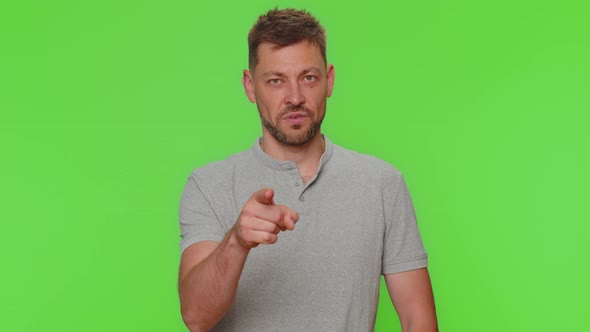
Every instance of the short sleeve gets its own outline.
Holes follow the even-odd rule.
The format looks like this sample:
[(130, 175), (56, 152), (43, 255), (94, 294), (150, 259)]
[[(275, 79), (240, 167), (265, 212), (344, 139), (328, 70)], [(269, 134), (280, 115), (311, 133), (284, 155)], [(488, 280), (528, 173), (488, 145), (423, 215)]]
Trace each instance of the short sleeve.
[(393, 189), (391, 194), (384, 194), (384, 199), (390, 199), (390, 202), (384, 201), (385, 223), (384, 245), (382, 263), (382, 274), (390, 274), (422, 268), (427, 266), (427, 256), (418, 229), (415, 212), (407, 186), (401, 174), (391, 184), (390, 190)]
[(181, 236), (180, 248), (182, 252), (191, 245), (198, 242), (209, 240), (220, 242), (223, 240), (226, 232), (222, 226), (213, 208), (200, 188), (198, 184), (197, 176), (193, 173), (189, 178), (183, 192), (180, 204), (179, 217)]

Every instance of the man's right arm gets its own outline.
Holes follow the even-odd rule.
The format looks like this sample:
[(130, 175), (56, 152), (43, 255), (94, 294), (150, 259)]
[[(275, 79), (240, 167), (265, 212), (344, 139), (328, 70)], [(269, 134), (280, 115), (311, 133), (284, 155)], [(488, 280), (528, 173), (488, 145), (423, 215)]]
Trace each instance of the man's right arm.
[(179, 277), (179, 289), (182, 317), (190, 331), (207, 331), (217, 323), (226, 313), (234, 301), (240, 276), (244, 266), (249, 251), (260, 244), (274, 244), (278, 239), (278, 233), (282, 230), (292, 230), (298, 218), (297, 213), (284, 206), (274, 205), (272, 189), (262, 189), (253, 194), (244, 206), (234, 226), (227, 233), (221, 243), (210, 241), (204, 241), (193, 244), (184, 251), (181, 258)]
[(219, 321), (229, 309), (233, 302), (236, 293), (238, 281), (242, 271), (249, 250), (242, 247), (230, 230), (221, 243), (210, 241), (204, 241), (192, 245), (183, 252), (181, 259), (179, 275), (179, 289), (182, 317), (190, 331), (207, 331)]

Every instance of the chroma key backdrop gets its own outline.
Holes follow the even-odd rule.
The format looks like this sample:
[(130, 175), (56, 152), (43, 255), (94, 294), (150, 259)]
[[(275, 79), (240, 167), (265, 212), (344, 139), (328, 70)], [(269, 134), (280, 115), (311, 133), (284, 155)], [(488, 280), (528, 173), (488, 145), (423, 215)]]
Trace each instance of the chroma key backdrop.
[[(23, 0), (0, 3), (0, 331), (186, 331), (179, 312), (176, 278), (179, 260), (178, 202), (188, 175), (195, 168), (249, 148), (261, 132), (256, 107), (248, 102), (241, 85), (242, 70), (247, 66), (247, 32), (258, 16), (274, 6), (306, 8), (319, 18), (328, 31), (328, 60), (336, 67), (336, 83), (322, 130), (334, 143), (384, 159), (402, 171), (411, 191), (429, 262), (441, 332), (590, 331), (590, 213), (590, 4), (583, 0), (411, 1), (123, 1)], [(399, 322), (386, 290), (382, 288), (375, 331), (400, 331)]]

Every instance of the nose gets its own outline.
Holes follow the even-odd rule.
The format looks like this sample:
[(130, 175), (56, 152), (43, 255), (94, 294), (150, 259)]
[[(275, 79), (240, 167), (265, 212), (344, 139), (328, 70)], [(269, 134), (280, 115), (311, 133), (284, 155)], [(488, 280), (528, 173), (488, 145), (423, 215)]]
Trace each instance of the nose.
[(285, 100), (286, 103), (291, 105), (296, 106), (303, 104), (305, 100), (304, 96), (301, 90), (301, 88), (299, 84), (292, 84), (288, 90), (287, 93)]

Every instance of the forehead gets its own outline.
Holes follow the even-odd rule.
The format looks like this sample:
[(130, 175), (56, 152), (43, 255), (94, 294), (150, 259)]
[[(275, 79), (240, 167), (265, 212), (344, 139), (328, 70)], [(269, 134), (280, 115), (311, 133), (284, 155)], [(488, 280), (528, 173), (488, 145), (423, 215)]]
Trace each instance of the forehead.
[(308, 41), (302, 41), (295, 44), (282, 47), (271, 43), (265, 42), (260, 44), (257, 51), (258, 61), (255, 72), (276, 71), (282, 71), (297, 70), (301, 68), (316, 67), (325, 69), (324, 61), (319, 47), (315, 44)]

